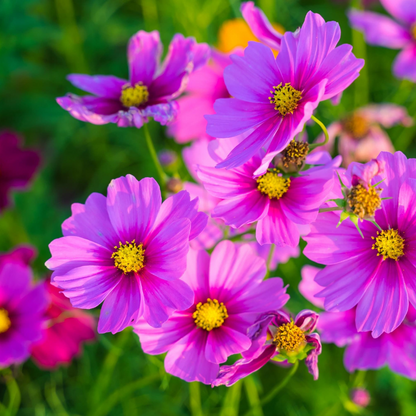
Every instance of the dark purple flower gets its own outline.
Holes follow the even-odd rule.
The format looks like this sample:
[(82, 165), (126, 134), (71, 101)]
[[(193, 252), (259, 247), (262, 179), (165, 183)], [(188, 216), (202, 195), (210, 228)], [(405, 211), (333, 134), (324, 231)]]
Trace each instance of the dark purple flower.
[(365, 61), (356, 58), (351, 52), (352, 47), (348, 45), (336, 46), (340, 37), (340, 28), (336, 22), (325, 23), (320, 15), (309, 12), (301, 29), (297, 33), (286, 32), (283, 37), (280, 52), (275, 60), (270, 48), (259, 43), (250, 42), (244, 53), (243, 57), (232, 55), (233, 64), (227, 67), (224, 72), (225, 83), (232, 98), (221, 99), (217, 100), (214, 107), (216, 114), (206, 116), (208, 121), (207, 134), (217, 138), (231, 138), (246, 132), (246, 138), (233, 149), (226, 159), (217, 167), (228, 168), (237, 167), (248, 161), (263, 147), (268, 153), (282, 151), (295, 136), (302, 131), (305, 123), (309, 120), (320, 101), (332, 98), (340, 93), (357, 78)]
[(9, 194), (11, 189), (26, 189), (40, 164), (40, 158), (38, 153), (32, 150), (25, 150), (21, 149), (21, 138), (15, 133), (11, 131), (4, 131), (0, 133), (0, 211), (10, 204)]
[(209, 47), (205, 44), (197, 44), (193, 38), (185, 38), (180, 34), (175, 35), (169, 47), (168, 53), (163, 63), (159, 63), (162, 50), (158, 31), (149, 32), (140, 31), (130, 39), (128, 47), (128, 59), (130, 79), (126, 80), (111, 76), (101, 75), (93, 76), (77, 74), (70, 74), (67, 79), (75, 86), (94, 95), (80, 97), (73, 94), (68, 94), (64, 97), (57, 98), (58, 104), (77, 119), (95, 124), (117, 123), (119, 127), (135, 126), (139, 128), (152, 117), (163, 125), (173, 122), (178, 110), (178, 105), (175, 100), (185, 89), (189, 74), (200, 66), (205, 64), (209, 56)]
[(221, 367), (217, 379), (213, 382), (212, 386), (224, 385), (229, 386), (261, 368), (271, 360), (293, 363), (298, 360), (305, 359), (305, 364), (316, 381), (319, 375), (318, 366), (318, 357), (322, 349), (319, 335), (314, 333), (319, 317), (318, 313), (308, 310), (303, 310), (293, 319), (286, 313), (282, 311), (270, 312), (260, 317), (254, 325), (249, 329), (248, 334), (252, 341), (252, 347), (247, 351), (242, 353), (243, 357), (232, 365)]
[(90, 194), (85, 204), (72, 204), (72, 216), (62, 224), (64, 237), (54, 240), (49, 246), (52, 256), (45, 264), (53, 271), (51, 283), (61, 289), (64, 295), (70, 299), (73, 306), (83, 309), (95, 308), (103, 302), (97, 332), (119, 332), (142, 317), (153, 327), (160, 327), (174, 311), (188, 308), (193, 302), (193, 293), (190, 287), (179, 279), (186, 270), (186, 257), (189, 247), (189, 240), (195, 238), (205, 227), (207, 220), (206, 215), (197, 211), (197, 198), (191, 201), (188, 192), (182, 191), (168, 198), (162, 203), (160, 189), (154, 178), (145, 178), (139, 181), (131, 175), (112, 180), (108, 188), (107, 197), (97, 193)]
[(246, 332), (259, 315), (273, 309), (283, 307), (289, 298), (281, 278), (271, 278), (263, 281), (266, 271), (265, 261), (257, 256), (249, 245), (237, 245), (228, 241), (223, 241), (216, 246), (211, 257), (203, 250), (190, 250), (188, 254), (188, 265), (183, 280), (192, 287), (195, 294), (194, 304), (186, 311), (177, 312), (159, 329), (152, 328), (142, 320), (134, 326), (134, 330), (139, 336), (143, 350), (150, 354), (168, 353), (165, 360), (166, 371), (189, 382), (198, 381), (209, 384), (215, 380), (219, 370), (219, 364), (225, 362), (230, 355), (240, 353), (250, 348), (251, 341)]
[(379, 0), (384, 7), (399, 23), (383, 15), (374, 12), (353, 10), (349, 11), (349, 17), (351, 25), (356, 29), (363, 31), (368, 43), (394, 49), (400, 49), (402, 50), (397, 57), (393, 65), (393, 71), (395, 76), (399, 78), (406, 78), (416, 83), (416, 0)]

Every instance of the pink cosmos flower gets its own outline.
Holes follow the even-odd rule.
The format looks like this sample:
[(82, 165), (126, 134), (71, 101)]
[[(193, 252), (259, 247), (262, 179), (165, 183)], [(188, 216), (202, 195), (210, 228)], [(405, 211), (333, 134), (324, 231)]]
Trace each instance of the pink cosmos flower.
[[(340, 121), (335, 122), (328, 126), (329, 142), (324, 148), (332, 153), (336, 137), (339, 136), (338, 151), (343, 159), (343, 165), (347, 166), (352, 162), (366, 162), (377, 157), (381, 151), (394, 152), (393, 146), (388, 135), (381, 127), (390, 128), (395, 125), (400, 123), (406, 126), (412, 125), (412, 120), (409, 116), (405, 108), (394, 104), (373, 104), (354, 111), (354, 113)], [(316, 142), (323, 142), (325, 136), (321, 135), (317, 138)]]
[(139, 128), (152, 117), (163, 125), (173, 122), (178, 110), (178, 105), (175, 100), (185, 89), (188, 77), (192, 71), (205, 64), (209, 56), (209, 47), (205, 44), (197, 44), (193, 38), (185, 38), (180, 34), (175, 35), (169, 47), (168, 53), (163, 63), (159, 63), (162, 52), (162, 45), (157, 31), (149, 32), (140, 31), (130, 39), (127, 52), (130, 76), (129, 80), (118, 78), (114, 76), (101, 75), (93, 76), (77, 74), (68, 75), (68, 80), (75, 86), (94, 95), (80, 97), (73, 94), (68, 94), (64, 97), (57, 98), (58, 104), (77, 119), (95, 124), (117, 123), (119, 127), (135, 126)]
[(366, 389), (362, 388), (354, 388), (356, 389), (352, 389), (350, 393), (350, 397), (353, 403), (360, 407), (364, 408), (368, 406), (370, 402), (371, 398), (370, 394), (369, 393)]
[[(194, 72), (189, 77), (189, 82), (186, 89), (186, 95), (178, 99), (179, 109), (176, 120), (169, 126), (167, 131), (168, 135), (173, 136), (178, 143), (185, 143), (192, 140), (207, 139), (212, 139), (212, 137), (206, 134), (206, 121), (204, 116), (208, 114), (214, 114), (214, 104), (217, 99), (222, 98), (228, 98), (229, 94), (224, 82), (223, 73), (225, 68), (232, 63), (229, 54), (224, 54), (212, 48), (211, 53), (211, 60), (209, 64)], [(236, 49), (232, 52), (242, 55), (242, 50)]]
[(320, 15), (309, 12), (301, 29), (295, 34), (288, 32), (284, 34), (280, 51), (276, 59), (269, 47), (252, 41), (244, 52), (244, 57), (232, 55), (233, 64), (227, 67), (224, 72), (225, 83), (232, 98), (221, 99), (217, 100), (214, 107), (216, 114), (206, 116), (208, 121), (207, 134), (217, 138), (230, 138), (246, 132), (246, 137), (227, 157), (218, 167), (225, 168), (232, 168), (240, 166), (249, 160), (263, 147), (268, 153), (282, 151), (295, 136), (302, 131), (305, 122), (309, 120), (320, 101), (332, 98), (340, 93), (356, 79), (364, 63), (352, 54), (350, 45), (343, 45), (336, 47), (340, 37), (340, 29), (338, 24), (334, 22), (325, 23)]
[(63, 294), (71, 300), (72, 306), (84, 309), (94, 308), (104, 301), (98, 325), (98, 332), (119, 332), (142, 316), (151, 326), (158, 327), (176, 310), (187, 309), (193, 302), (193, 293), (190, 287), (179, 279), (186, 269), (186, 257), (189, 247), (189, 240), (195, 238), (205, 226), (207, 219), (205, 214), (197, 212), (197, 199), (191, 201), (186, 190), (175, 194), (162, 203), (160, 189), (154, 178), (145, 178), (138, 182), (131, 174), (111, 181), (106, 196), (96, 193), (91, 194), (85, 204), (73, 204), (71, 217), (62, 224), (64, 237), (55, 240), (49, 245), (52, 256), (45, 264), (53, 271), (51, 283), (63, 290)]
[(319, 335), (314, 332), (320, 315), (310, 310), (303, 310), (293, 320), (286, 312), (280, 311), (267, 313), (258, 319), (256, 323), (249, 329), (248, 335), (252, 340), (252, 347), (242, 354), (243, 358), (229, 366), (222, 366), (217, 378), (211, 385), (215, 386), (224, 385), (229, 386), (261, 368), (271, 360), (293, 362), (306, 358), (305, 363), (316, 381), (319, 375), (318, 364), (318, 357), (322, 349)]
[(309, 259), (328, 266), (316, 275), (315, 281), (325, 288), (315, 296), (323, 298), (325, 309), (329, 311), (347, 311), (357, 306), (356, 326), (358, 331), (372, 331), (373, 337), (378, 337), (385, 332), (390, 333), (400, 325), (408, 312), (409, 304), (416, 305), (416, 265), (415, 261), (416, 245), (415, 239), (416, 205), (416, 159), (408, 159), (400, 151), (393, 154), (382, 152), (377, 160), (383, 169), (370, 182), (374, 184), (384, 181), (379, 185), (382, 189), (381, 197), (390, 198), (381, 202), (378, 194), (365, 193), (365, 187), (361, 188), (361, 196), (355, 199), (355, 208), (361, 208), (365, 211), (380, 203), (382, 207), (373, 213), (380, 230), (371, 221), (363, 221), (360, 226), (362, 238), (351, 221), (345, 221), (337, 228), (340, 217), (336, 212), (321, 213), (311, 228), (311, 233), (304, 238), (308, 243), (304, 253)]
[(0, 211), (10, 205), (10, 201), (9, 194), (11, 189), (26, 189), (38, 168), (40, 163), (40, 158), (37, 152), (30, 150), (21, 150), (21, 144), (22, 140), (19, 135), (11, 131), (2, 131), (0, 134)]
[(55, 369), (60, 365), (64, 364), (69, 365), (73, 358), (80, 354), (82, 344), (87, 341), (91, 341), (95, 339), (95, 319), (90, 315), (72, 307), (68, 299), (60, 293), (59, 289), (51, 285), (48, 278), (44, 283), (45, 288), (49, 296), (49, 306), (44, 315), (44, 328), (42, 339), (31, 347), (31, 356), (35, 363), (42, 368), (50, 370)]
[(42, 284), (34, 285), (32, 271), (28, 264), (34, 255), (34, 250), (27, 247), (21, 247), (0, 256), (0, 367), (6, 367), (12, 364), (20, 364), (30, 356), (30, 347), (42, 337), (42, 328), (43, 316), (48, 304), (47, 294)]
[(211, 257), (204, 251), (190, 250), (188, 254), (188, 267), (182, 279), (191, 286), (195, 294), (194, 303), (188, 310), (174, 313), (172, 317), (158, 329), (152, 328), (141, 319), (134, 327), (134, 331), (139, 335), (143, 350), (150, 354), (168, 353), (165, 360), (165, 368), (167, 372), (188, 381), (199, 381), (209, 385), (216, 377), (219, 370), (219, 364), (225, 362), (230, 355), (240, 353), (250, 348), (251, 342), (247, 335), (247, 330), (254, 322), (258, 315), (282, 306), (286, 303), (289, 297), (280, 278), (273, 278), (263, 281), (266, 271), (265, 262), (254, 254), (248, 245), (236, 245), (228, 241), (222, 241), (214, 250)]
[(416, 82), (416, 0), (380, 0), (385, 9), (396, 19), (401, 23), (398, 23), (390, 18), (380, 14), (367, 11), (350, 10), (349, 14), (350, 24), (356, 29), (363, 31), (368, 43), (393, 49), (400, 49), (402, 50), (397, 57), (393, 65), (393, 72), (396, 77), (409, 79), (411, 81)]
[[(300, 235), (299, 226), (310, 224), (315, 220), (320, 206), (328, 197), (332, 189), (334, 172), (331, 165), (326, 169), (312, 169), (302, 172), (296, 177), (284, 177), (275, 167), (265, 155), (263, 151), (260, 151), (240, 167), (229, 170), (222, 170), (210, 167), (198, 166), (198, 176), (207, 191), (213, 196), (222, 200), (212, 211), (212, 217), (224, 219), (225, 224), (236, 228), (257, 222), (256, 233), (256, 239), (261, 244), (275, 244), (279, 246), (288, 245), (294, 247), (298, 245)], [(209, 144), (212, 156), (218, 161), (224, 160), (227, 154), (228, 146), (223, 146), (223, 142), (216, 140)], [(234, 143), (231, 139), (227, 144)]]

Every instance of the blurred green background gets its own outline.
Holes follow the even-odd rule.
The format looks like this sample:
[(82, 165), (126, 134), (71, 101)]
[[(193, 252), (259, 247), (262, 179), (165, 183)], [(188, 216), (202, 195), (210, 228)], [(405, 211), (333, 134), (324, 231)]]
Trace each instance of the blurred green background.
[[(0, 249), (5, 252), (18, 243), (30, 243), (37, 247), (39, 254), (34, 266), (38, 278), (44, 277), (47, 271), (43, 264), (49, 258), (48, 243), (61, 235), (60, 225), (70, 214), (70, 203), (83, 202), (92, 191), (104, 193), (111, 179), (130, 173), (139, 178), (157, 175), (149, 157), (142, 130), (132, 128), (122, 129), (114, 125), (94, 126), (74, 119), (56, 104), (55, 98), (77, 90), (64, 79), (68, 73), (107, 74), (127, 78), (126, 45), (129, 37), (139, 30), (159, 30), (165, 48), (176, 31), (216, 46), (218, 29), (224, 21), (239, 16), (239, 2), (230, 0), (0, 0), (0, 129), (10, 128), (24, 135), (26, 146), (38, 149), (42, 153), (43, 165), (30, 191), (15, 195), (15, 205), (0, 215)], [(17, 415), (80, 415), (97, 416), (112, 415), (139, 416), (156, 415), (229, 416), (244, 415), (253, 406), (252, 415), (333, 416), (353, 414), (358, 411), (347, 398), (351, 387), (360, 383), (370, 390), (371, 405), (360, 413), (370, 415), (416, 415), (416, 384), (385, 369), (364, 374), (348, 374), (342, 364), (343, 351), (332, 345), (324, 345), (324, 353), (319, 357), (320, 378), (315, 383), (303, 364), (287, 386), (269, 403), (262, 408), (258, 404), (271, 388), (283, 379), (288, 370), (271, 364), (231, 388), (212, 388), (196, 383), (190, 384), (166, 374), (163, 367), (163, 356), (146, 356), (141, 350), (137, 337), (128, 330), (115, 336), (102, 334), (95, 344), (87, 345), (81, 358), (75, 360), (71, 367), (52, 372), (42, 372), (30, 361), (13, 370), (21, 394), (21, 407)], [(360, 34), (351, 32), (345, 12), (349, 4), (344, 2), (296, 0), (257, 0), (257, 4), (271, 20), (292, 31), (301, 25), (308, 10), (320, 13), (325, 19), (338, 21), (342, 29), (342, 42), (353, 43), (356, 56), (366, 58), (366, 66), (361, 76), (344, 94), (341, 105), (334, 107), (328, 102), (320, 104), (317, 115), (327, 124), (367, 102), (395, 102), (407, 107), (411, 116), (416, 116), (416, 92), (413, 83), (395, 80), (390, 68), (397, 51), (374, 47), (366, 47)], [(300, 270), (306, 259), (302, 256), (279, 267), (274, 275), (281, 276), (290, 286), (291, 299), (288, 305), (293, 312), (312, 306), (299, 295)], [(415, 128), (394, 127), (389, 133), (397, 150), (406, 151), (407, 157), (416, 156)], [(168, 148), (180, 152), (180, 146), (164, 135), (164, 129), (152, 122), (150, 128), (157, 150)], [(0, 379), (0, 400), (17, 400), (17, 388), (9, 392)], [(320, 132), (313, 126), (310, 131), (312, 137)], [(382, 11), (377, 4), (372, 9)]]

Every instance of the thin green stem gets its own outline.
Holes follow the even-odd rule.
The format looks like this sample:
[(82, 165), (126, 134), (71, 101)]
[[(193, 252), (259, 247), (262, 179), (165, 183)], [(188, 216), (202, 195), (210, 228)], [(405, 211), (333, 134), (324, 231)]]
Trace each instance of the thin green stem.
[[(290, 371), (282, 381), (282, 382), (275, 387), (269, 394), (260, 401), (260, 406), (263, 406), (272, 400), (281, 389), (283, 389), (292, 377), (296, 372), (300, 361), (296, 361)], [(252, 413), (254, 409), (252, 408), (243, 416), (250, 416)]]
[(270, 274), (270, 266), (273, 256), (275, 248), (275, 244), (271, 244), (270, 250), (268, 256), (266, 264), (267, 270), (266, 278), (268, 278)]
[(6, 375), (6, 384), (8, 392), (9, 398), (9, 402), (6, 415), (10, 416), (14, 416), (17, 414), (20, 407), (21, 395), (19, 387), (11, 373), (11, 372)]
[(331, 207), (329, 208), (321, 208), (319, 211), (319, 213), (328, 212), (338, 211), (342, 211), (344, 209), (340, 207)]
[(189, 383), (190, 403), (191, 412), (192, 416), (203, 416), (202, 406), (201, 405), (200, 386), (198, 382), (191, 382), (193, 383)]
[(327, 144), (329, 140), (329, 135), (327, 130), (324, 124), (318, 119), (314, 116), (312, 115), (311, 117), (321, 128), (325, 136), (325, 138), (324, 142), (311, 144), (309, 146), (310, 151), (318, 147), (323, 146)]
[(164, 186), (166, 182), (166, 174), (165, 174), (157, 156), (150, 134), (147, 124), (146, 122), (143, 127), (145, 137), (150, 154), (153, 161), (158, 172), (162, 186)]

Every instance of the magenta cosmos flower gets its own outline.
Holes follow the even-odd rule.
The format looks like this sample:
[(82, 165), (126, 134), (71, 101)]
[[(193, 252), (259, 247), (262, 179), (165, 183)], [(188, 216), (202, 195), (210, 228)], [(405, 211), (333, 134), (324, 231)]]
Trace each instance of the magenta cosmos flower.
[(292, 363), (300, 359), (304, 359), (309, 371), (317, 381), (319, 375), (318, 364), (318, 357), (322, 349), (319, 335), (313, 332), (318, 322), (319, 314), (309, 310), (303, 310), (293, 320), (285, 311), (270, 312), (260, 317), (257, 321), (249, 330), (248, 335), (252, 340), (252, 347), (242, 354), (243, 358), (229, 366), (222, 366), (217, 378), (211, 385), (215, 386), (224, 385), (229, 386), (259, 369), (272, 360)]
[(40, 164), (40, 158), (38, 153), (34, 151), (21, 149), (21, 139), (16, 133), (9, 131), (2, 131), (0, 135), (0, 211), (10, 204), (9, 194), (11, 189), (25, 189), (29, 184)]
[(286, 303), (289, 297), (280, 277), (262, 281), (266, 273), (265, 261), (257, 257), (248, 245), (236, 245), (228, 241), (222, 241), (214, 250), (211, 257), (204, 251), (190, 250), (188, 256), (188, 267), (182, 279), (191, 286), (195, 294), (194, 304), (187, 311), (177, 312), (159, 329), (152, 328), (142, 320), (134, 326), (134, 330), (139, 336), (144, 353), (155, 354), (168, 353), (165, 360), (166, 371), (189, 382), (198, 381), (209, 384), (216, 378), (219, 370), (219, 364), (225, 362), (230, 355), (240, 353), (250, 348), (251, 342), (247, 335), (247, 330), (254, 322), (258, 315), (282, 306)]
[[(356, 325), (358, 331), (371, 331), (375, 338), (385, 332), (390, 333), (398, 327), (405, 317), (410, 303), (416, 306), (416, 245), (414, 224), (416, 220), (415, 204), (416, 200), (416, 159), (408, 159), (399, 151), (393, 155), (382, 152), (377, 160), (378, 165), (385, 168), (371, 180), (372, 185), (384, 180), (378, 187), (382, 188), (381, 195), (372, 186), (367, 189), (360, 183), (354, 187), (355, 196), (352, 209), (365, 212), (371, 211), (380, 229), (369, 221), (360, 222), (362, 238), (351, 221), (345, 221), (337, 228), (340, 217), (336, 212), (327, 212), (319, 214), (317, 220), (311, 227), (311, 233), (304, 238), (308, 243), (304, 253), (309, 259), (328, 266), (317, 274), (315, 281), (325, 288), (315, 296), (324, 298), (325, 309), (329, 311), (347, 311), (357, 305)], [(358, 171), (354, 163), (352, 171)], [(381, 201), (380, 196), (389, 199)], [(381, 209), (373, 209), (381, 204)]]
[(160, 189), (154, 178), (145, 178), (138, 182), (131, 174), (111, 181), (106, 196), (96, 193), (91, 194), (85, 204), (73, 204), (71, 217), (62, 224), (64, 237), (55, 240), (49, 245), (52, 256), (45, 264), (53, 271), (51, 283), (60, 288), (75, 308), (92, 309), (103, 302), (97, 332), (119, 332), (142, 316), (151, 326), (158, 327), (176, 310), (187, 309), (193, 302), (193, 293), (190, 287), (179, 279), (186, 269), (186, 254), (189, 248), (189, 240), (197, 236), (205, 226), (207, 219), (205, 214), (197, 212), (197, 199), (191, 201), (186, 190), (175, 194), (162, 203)]
[[(343, 159), (343, 165), (348, 167), (351, 162), (367, 162), (377, 157), (381, 151), (394, 152), (394, 148), (388, 135), (381, 127), (390, 128), (397, 124), (401, 124), (408, 127), (412, 124), (412, 120), (409, 116), (405, 108), (394, 104), (374, 104), (356, 110), (349, 116), (340, 121), (335, 122), (328, 127), (329, 141), (325, 148), (332, 153), (336, 137), (339, 137), (338, 150)], [(319, 142), (324, 142), (324, 136), (320, 135), (316, 141)]]
[(178, 111), (178, 103), (173, 100), (184, 91), (189, 74), (200, 66), (205, 64), (209, 56), (209, 47), (205, 44), (197, 44), (193, 38), (185, 38), (180, 34), (175, 35), (169, 47), (168, 53), (163, 63), (159, 63), (162, 51), (162, 45), (157, 31), (149, 32), (140, 31), (130, 39), (127, 52), (130, 76), (129, 81), (113, 76), (99, 75), (95, 76), (72, 74), (68, 76), (68, 80), (75, 86), (94, 95), (80, 97), (70, 93), (64, 97), (57, 98), (58, 104), (77, 119), (95, 124), (117, 123), (119, 127), (135, 126), (139, 128), (152, 117), (163, 125), (173, 121)]
[[(320, 206), (328, 197), (332, 189), (334, 172), (332, 166), (325, 169), (312, 169), (302, 172), (296, 177), (289, 177), (283, 176), (265, 156), (263, 151), (259, 151), (256, 155), (240, 167), (228, 170), (223, 170), (210, 167), (198, 166), (198, 176), (206, 189), (211, 195), (222, 200), (212, 211), (212, 217), (224, 219), (225, 224), (236, 228), (257, 222), (256, 233), (257, 241), (261, 244), (275, 244), (279, 246), (289, 245), (293, 247), (298, 245), (300, 235), (299, 226), (307, 225), (315, 220)], [(219, 140), (210, 142), (211, 154), (217, 157), (218, 161), (223, 160), (228, 150)]]
[(32, 272), (28, 263), (34, 255), (34, 250), (30, 248), (20, 247), (9, 253), (0, 256), (0, 368), (25, 361), (30, 355), (30, 347), (42, 337), (42, 330), (43, 316), (48, 304), (48, 300), (46, 290), (42, 284), (34, 285)]
[(350, 24), (356, 29), (363, 31), (366, 39), (368, 43), (394, 49), (400, 49), (402, 50), (397, 57), (393, 65), (393, 71), (395, 76), (399, 78), (406, 78), (416, 83), (416, 0), (380, 0), (385, 9), (396, 19), (401, 23), (398, 23), (390, 18), (380, 14), (366, 11), (351, 10), (349, 13)]
[(217, 138), (230, 138), (246, 132), (247, 136), (228, 156), (218, 167), (229, 168), (240, 166), (252, 157), (263, 147), (269, 152), (281, 152), (295, 136), (302, 131), (305, 122), (309, 120), (320, 101), (332, 98), (349, 86), (358, 76), (365, 61), (356, 58), (351, 52), (352, 47), (348, 45), (336, 46), (340, 37), (340, 29), (338, 24), (334, 22), (325, 23), (320, 15), (309, 12), (301, 29), (295, 34), (288, 32), (284, 34), (280, 51), (276, 60), (268, 47), (259, 43), (250, 42), (244, 53), (244, 57), (231, 55), (233, 63), (224, 70), (225, 83), (232, 98), (221, 99), (217, 100), (214, 107), (216, 114), (207, 116), (207, 134)]
[(50, 370), (55, 369), (60, 365), (66, 365), (70, 364), (74, 357), (81, 353), (82, 344), (87, 341), (91, 341), (95, 339), (95, 329), (96, 323), (94, 318), (88, 314), (72, 307), (68, 299), (60, 293), (59, 289), (51, 285), (48, 278), (44, 283), (45, 288), (49, 296), (49, 306), (44, 315), (44, 327), (42, 339), (31, 347), (31, 356), (35, 363), (42, 368)]

